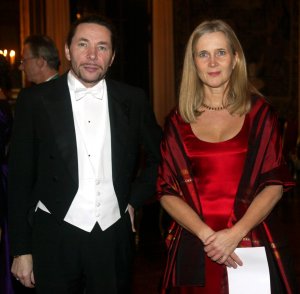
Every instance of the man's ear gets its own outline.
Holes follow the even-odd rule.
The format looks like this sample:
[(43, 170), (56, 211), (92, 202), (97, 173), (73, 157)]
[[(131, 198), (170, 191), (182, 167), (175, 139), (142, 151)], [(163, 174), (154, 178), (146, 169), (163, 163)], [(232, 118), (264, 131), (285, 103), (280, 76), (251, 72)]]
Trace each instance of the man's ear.
[(68, 61), (72, 60), (71, 59), (70, 52), (69, 46), (68, 48), (67, 44), (65, 44), (65, 55)]
[(111, 60), (109, 65), (110, 67), (113, 63), (115, 56), (115, 52), (114, 52), (111, 58)]
[(43, 57), (39, 57), (37, 58), (36, 59), (36, 64), (39, 65), (37, 66), (41, 68), (45, 66), (46, 64), (47, 66), (47, 62)]

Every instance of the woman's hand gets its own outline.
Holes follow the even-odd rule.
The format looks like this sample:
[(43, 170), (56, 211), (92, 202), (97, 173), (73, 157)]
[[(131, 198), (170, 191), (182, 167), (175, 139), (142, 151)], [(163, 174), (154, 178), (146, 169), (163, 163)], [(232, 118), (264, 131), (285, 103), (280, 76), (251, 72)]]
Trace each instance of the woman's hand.
[(255, 197), (243, 217), (231, 228), (218, 231), (207, 238), (204, 242), (204, 249), (207, 255), (213, 260), (221, 264), (226, 264), (227, 266), (231, 266), (235, 268), (239, 265), (242, 265), (242, 262), (234, 252), (235, 249), (244, 236), (256, 226), (262, 222), (269, 214), (282, 196), (283, 187), (280, 185), (272, 185), (266, 187)]
[(234, 251), (243, 237), (238, 234), (232, 229), (225, 229), (214, 233), (207, 238), (204, 243), (204, 250), (209, 258), (210, 257), (214, 261), (220, 264), (224, 264), (230, 267), (237, 268), (237, 266), (241, 266), (242, 262), (240, 258), (234, 253)]

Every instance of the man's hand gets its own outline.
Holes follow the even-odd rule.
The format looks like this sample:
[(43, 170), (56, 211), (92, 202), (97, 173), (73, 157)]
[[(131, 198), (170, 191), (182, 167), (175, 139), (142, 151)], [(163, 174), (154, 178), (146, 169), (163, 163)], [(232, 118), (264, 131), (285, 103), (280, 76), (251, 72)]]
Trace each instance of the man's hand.
[(134, 219), (135, 216), (134, 209), (129, 203), (128, 205), (128, 210), (130, 217), (132, 229), (133, 232), (136, 232), (134, 221), (135, 217)]
[(27, 255), (22, 255), (15, 257), (14, 257), (12, 265), (11, 271), (14, 277), (18, 280), (25, 286), (29, 288), (34, 288), (35, 284), (34, 276), (33, 272), (33, 268), (32, 255), (30, 254), (25, 254)]

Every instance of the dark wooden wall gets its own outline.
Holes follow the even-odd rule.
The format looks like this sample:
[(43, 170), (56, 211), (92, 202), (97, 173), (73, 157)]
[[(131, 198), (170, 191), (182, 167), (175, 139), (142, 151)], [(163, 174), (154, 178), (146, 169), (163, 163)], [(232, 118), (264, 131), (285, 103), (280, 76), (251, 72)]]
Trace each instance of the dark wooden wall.
[(148, 0), (97, 0), (79, 0), (75, 1), (70, 1), (71, 7), (71, 19), (74, 19), (74, 15), (79, 12), (84, 14), (93, 13), (100, 13), (110, 18), (116, 26), (118, 37), (117, 52), (115, 60), (110, 72), (110, 76), (123, 81), (143, 88), (148, 92), (150, 85), (150, 74), (149, 70), (150, 64), (151, 37), (150, 24), (151, 19), (149, 9)]
[[(235, 30), (243, 46), (248, 64), (254, 81), (265, 95), (271, 99), (283, 117), (296, 117), (298, 113), (298, 87), (299, 75), (298, 71), (299, 60), (298, 32), (299, 28), (299, 0), (293, 0), (174, 0), (174, 23), (175, 79), (177, 88), (180, 79), (184, 50), (188, 37), (197, 24), (208, 18), (220, 18), (230, 23)], [(151, 0), (70, 0), (70, 19), (75, 21), (76, 13), (101, 13), (111, 18), (116, 25), (119, 37), (119, 44), (115, 63), (111, 70), (110, 75), (114, 78), (142, 87), (151, 94)], [(0, 0), (1, 13), (0, 24), (0, 48), (15, 49), (17, 54), (16, 59), (20, 59), (19, 0)], [(36, 32), (43, 27), (42, 19), (31, 19), (31, 30)], [(12, 74), (15, 87), (19, 86), (19, 73), (16, 68), (17, 63)], [(43, 1), (30, 0), (33, 9), (37, 10)]]
[(175, 63), (176, 73), (176, 80), (180, 81), (181, 70), (185, 45), (190, 34), (199, 23), (206, 19), (212, 19), (219, 18), (228, 22), (234, 29), (244, 49), (248, 65), (254, 82), (259, 87), (260, 91), (268, 97), (280, 111), (281, 115), (285, 117), (292, 116), (297, 117), (298, 109), (297, 105), (298, 101), (298, 82), (299, 78), (298, 67), (299, 50), (298, 45), (299, 15), (299, 0), (248, 0), (244, 1), (232, 0), (174, 0)]

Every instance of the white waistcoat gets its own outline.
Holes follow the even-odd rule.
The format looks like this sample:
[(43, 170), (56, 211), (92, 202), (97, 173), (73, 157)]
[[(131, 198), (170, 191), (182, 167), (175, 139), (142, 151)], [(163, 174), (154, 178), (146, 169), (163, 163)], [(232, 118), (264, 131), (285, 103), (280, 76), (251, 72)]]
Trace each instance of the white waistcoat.
[[(89, 94), (77, 101), (75, 92), (77, 88), (85, 88), (69, 71), (68, 78), (68, 83), (71, 96), (76, 136), (78, 161), (79, 183), (78, 190), (68, 211), (64, 219), (67, 222), (88, 232), (92, 230), (97, 221), (103, 231), (116, 222), (120, 217), (120, 212), (118, 203), (112, 180), (111, 139), (107, 91), (105, 80), (101, 80), (98, 84), (89, 90), (99, 93), (97, 98)], [(40, 201), (38, 207), (46, 211), (46, 208)]]

